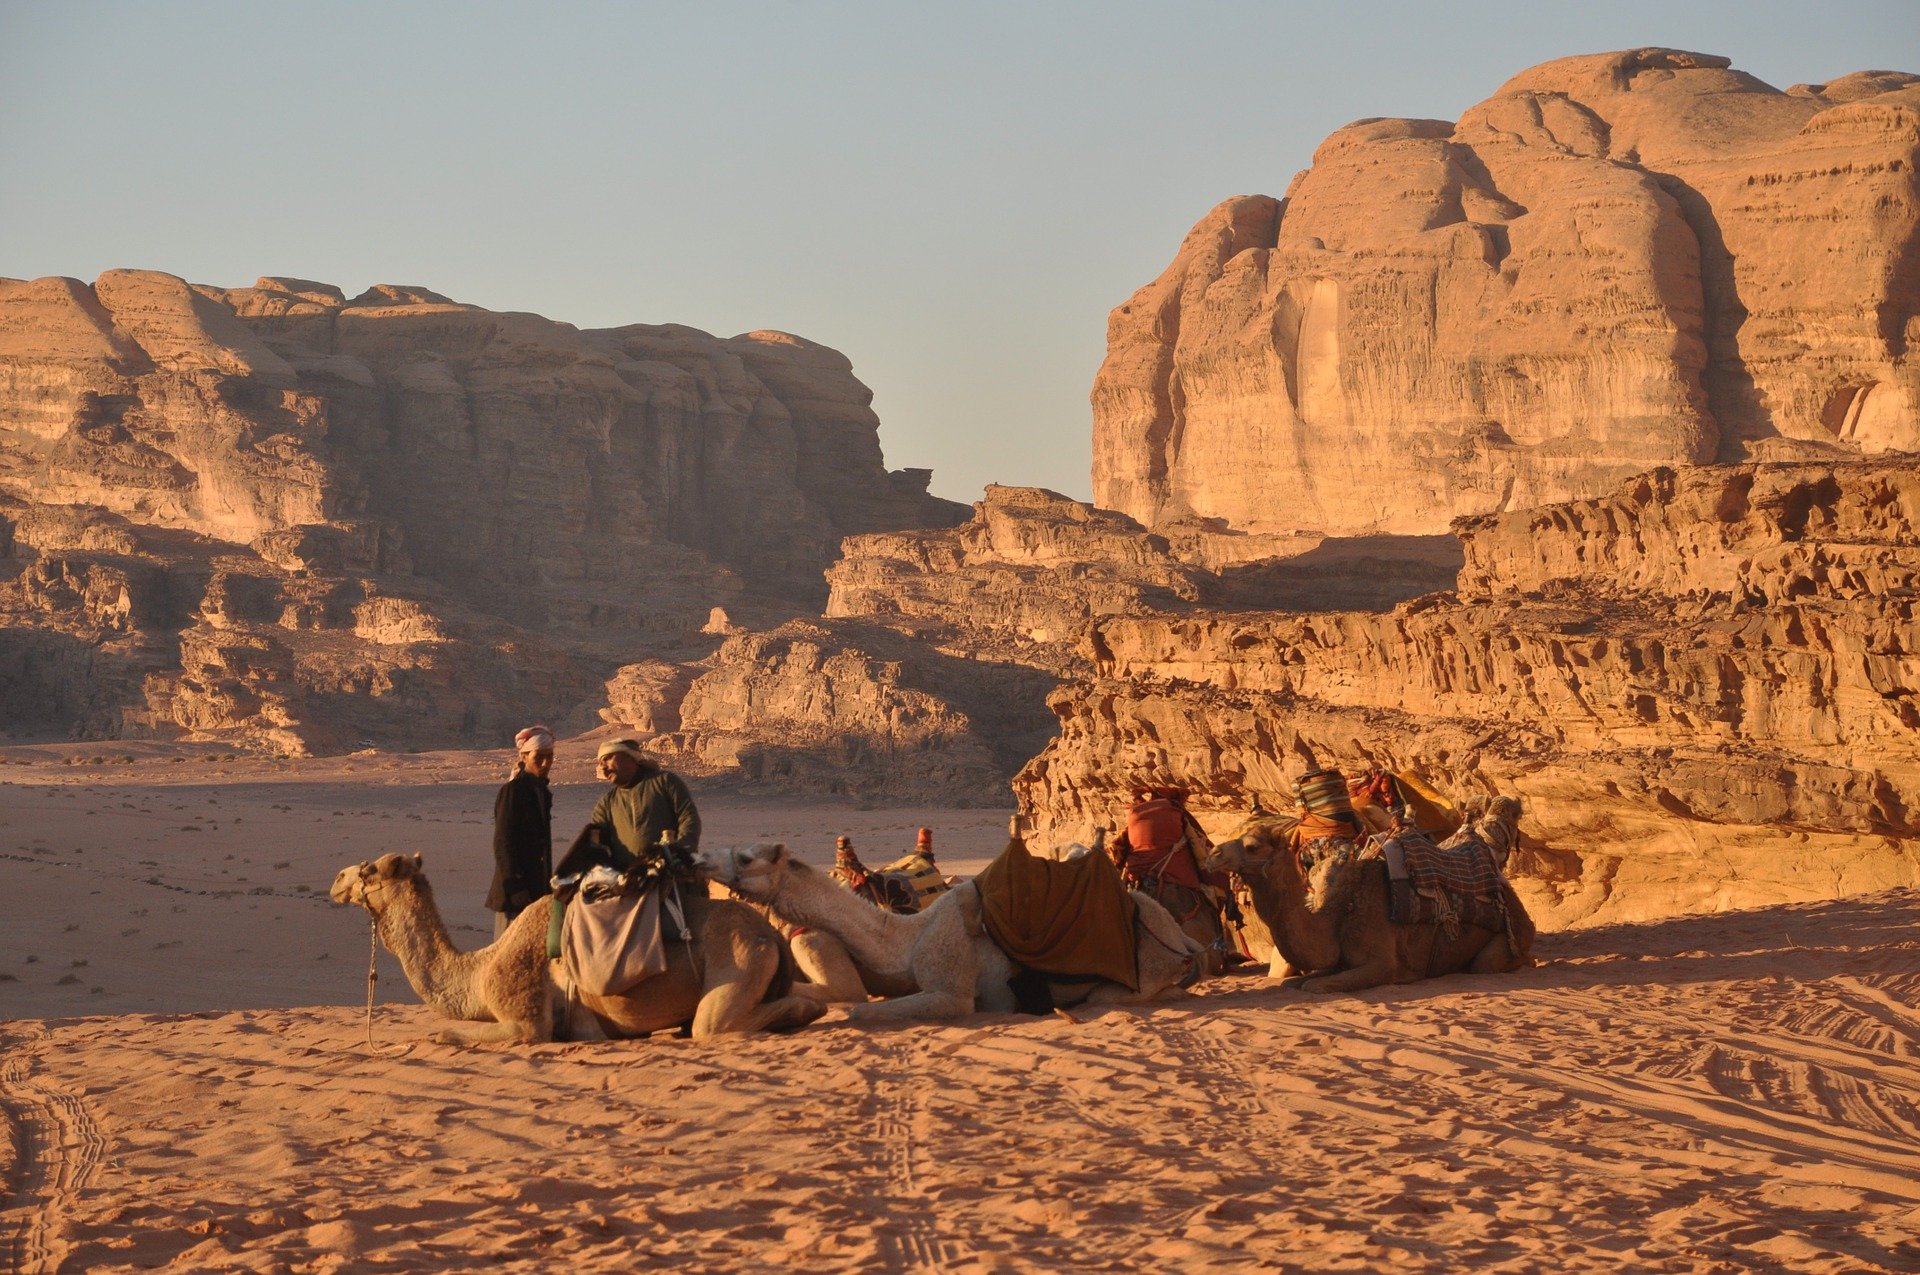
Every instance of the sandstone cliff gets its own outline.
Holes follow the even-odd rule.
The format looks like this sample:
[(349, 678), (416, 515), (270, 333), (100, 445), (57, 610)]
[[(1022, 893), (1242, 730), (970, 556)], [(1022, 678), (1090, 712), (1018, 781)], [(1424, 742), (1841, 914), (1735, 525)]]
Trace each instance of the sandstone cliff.
[(1456, 121), (1365, 119), (1330, 136), (1280, 199), (1255, 195), (1227, 200), (1194, 227), (1166, 272), (1111, 314), (1108, 355), (1093, 388), (1095, 501), (1154, 527), (1195, 514), (1250, 532), (1436, 533), (1457, 515), (1504, 511), (1594, 494), (1652, 467), (1823, 450), (1848, 453), (1920, 448), (1920, 367), (1909, 354), (1920, 330), (1920, 77), (1875, 71), (1779, 92), (1715, 57), (1660, 48), (1552, 61), (1519, 75)]
[(849, 538), (841, 558), (829, 568), (827, 615), (880, 619), (956, 650), (991, 651), (1011, 660), (1062, 673), (1082, 668), (1076, 648), (1089, 622), (1097, 618), (1239, 606), (1381, 609), (1452, 584), (1461, 558), (1453, 536), (1335, 542), (1315, 535), (1251, 536), (1192, 520), (1152, 533), (1128, 517), (1042, 489), (989, 486), (972, 519), (957, 528)]
[(502, 722), (563, 715), (618, 665), (648, 653), (694, 659), (718, 645), (699, 631), (716, 604), (774, 623), (824, 600), (821, 571), (850, 533), (954, 524), (966, 509), (927, 495), (927, 471), (885, 471), (869, 394), (840, 354), (786, 333), (757, 332), (726, 340), (674, 325), (583, 331), (533, 315), (491, 313), (419, 288), (380, 286), (350, 300), (333, 286), (283, 278), (225, 291), (150, 272), (113, 271), (90, 286), (74, 280), (0, 281), (0, 704), (9, 730), (61, 734), (178, 733), (248, 740), (283, 749), (496, 742)]
[(1533, 904), (1554, 924), (1837, 894), (1920, 880), (1920, 634), (1914, 576), (1920, 565), (1920, 491), (1910, 464), (1861, 462), (1654, 472), (1600, 499), (1464, 522), (1461, 592), (1409, 602), (1389, 614), (1157, 616), (1100, 621), (1087, 641), (1092, 674), (1052, 697), (1062, 735), (1015, 783), (1042, 835), (1063, 839), (1118, 817), (1127, 784), (1143, 777), (1192, 785), (1209, 828), (1226, 832), (1256, 793), (1277, 806), (1308, 755), (1353, 766), (1368, 758), (1410, 770), (1455, 793), (1500, 790), (1525, 798), (1533, 849), (1520, 863)]

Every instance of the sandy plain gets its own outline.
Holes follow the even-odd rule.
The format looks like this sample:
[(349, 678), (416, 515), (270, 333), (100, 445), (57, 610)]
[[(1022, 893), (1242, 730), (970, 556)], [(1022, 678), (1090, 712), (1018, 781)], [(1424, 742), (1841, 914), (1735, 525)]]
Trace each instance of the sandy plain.
[[(366, 917), (324, 900), (336, 868), (389, 849), (422, 851), (457, 942), (484, 943), (490, 793), (504, 775), (498, 754), (451, 753), (280, 761), (160, 745), (0, 747), (0, 1094), (11, 1136), (1, 1147), (0, 1268), (25, 1271), (547, 1269), (1083, 1270), (1886, 1271), (1920, 1269), (1920, 891), (1543, 935), (1536, 969), (1319, 999), (1248, 973), (1214, 980), (1188, 1000), (1109, 1011), (1085, 1022), (1001, 1016), (882, 1032), (851, 1026), (839, 1012), (795, 1035), (698, 1043), (682, 1039), (468, 1051), (425, 1042), (433, 1021), (383, 953), (371, 1049), (366, 1038)], [(932, 823), (950, 869), (976, 869), (999, 847), (1006, 810), (872, 810), (700, 794), (710, 845), (780, 836), (819, 860), (843, 831), (874, 857)], [(597, 791), (581, 758), (562, 758), (556, 834), (578, 826)]]

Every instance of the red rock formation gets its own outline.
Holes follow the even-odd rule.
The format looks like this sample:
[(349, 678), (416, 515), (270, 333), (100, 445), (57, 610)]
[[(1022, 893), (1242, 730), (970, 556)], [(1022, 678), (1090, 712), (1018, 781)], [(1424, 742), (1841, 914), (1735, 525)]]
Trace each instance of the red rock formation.
[(1920, 372), (1907, 353), (1920, 328), (1920, 78), (1878, 71), (1779, 92), (1709, 56), (1647, 49), (1550, 62), (1516, 77), (1457, 121), (1364, 120), (1331, 135), (1280, 200), (1255, 195), (1226, 201), (1194, 227), (1167, 272), (1112, 312), (1108, 356), (1093, 389), (1095, 500), (1150, 525), (1194, 513), (1250, 532), (1436, 532), (1457, 515), (1517, 509), (1597, 493), (1648, 467), (1780, 454), (1783, 448), (1920, 449)]
[(623, 661), (712, 651), (698, 633), (715, 604), (779, 618), (824, 598), (820, 572), (848, 533), (954, 523), (965, 509), (928, 496), (926, 471), (884, 471), (869, 393), (840, 354), (788, 334), (758, 332), (727, 340), (670, 325), (584, 331), (527, 314), (493, 314), (422, 289), (381, 285), (350, 301), (328, 284), (264, 278), (252, 289), (213, 290), (153, 272), (111, 271), (91, 287), (73, 280), (0, 281), (0, 712), (7, 730), (95, 735), (177, 733), (242, 739), (285, 750), (496, 741), (525, 716), (563, 717)]
[(1920, 488), (1905, 463), (1855, 463), (1656, 472), (1602, 499), (1464, 522), (1461, 592), (1408, 603), (1390, 614), (1163, 616), (1100, 621), (1089, 640), (1094, 675), (1052, 697), (1062, 735), (1015, 783), (1042, 835), (1077, 836), (1089, 822), (1112, 823), (1130, 784), (1141, 777), (1193, 786), (1208, 825), (1224, 832), (1257, 794), (1276, 807), (1308, 755), (1352, 765), (1369, 758), (1414, 771), (1452, 792), (1503, 791), (1524, 797), (1538, 852), (1523, 863), (1535, 904), (1560, 924), (1920, 882), (1920, 619), (1915, 596)]

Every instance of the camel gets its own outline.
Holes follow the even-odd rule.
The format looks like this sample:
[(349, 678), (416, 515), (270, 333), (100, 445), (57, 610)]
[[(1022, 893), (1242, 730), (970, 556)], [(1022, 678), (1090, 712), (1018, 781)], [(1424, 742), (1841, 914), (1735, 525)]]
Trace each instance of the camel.
[[(862, 969), (892, 983), (910, 983), (914, 990), (890, 999), (852, 1004), (849, 1017), (874, 1023), (954, 1018), (976, 1011), (1013, 1012), (1017, 1004), (1008, 983), (1018, 968), (986, 931), (978, 889), (971, 880), (959, 883), (919, 913), (904, 916), (877, 908), (830, 880), (826, 874), (793, 858), (783, 843), (761, 843), (750, 847), (700, 855), (704, 873), (748, 900), (763, 903), (787, 923), (815, 928), (838, 939)], [(1105, 1005), (1149, 1000), (1176, 993), (1196, 976), (1204, 952), (1153, 899), (1137, 891), (1139, 991), (1109, 981), (1048, 978), (1056, 1006)]]
[(789, 923), (761, 903), (743, 900), (766, 918), (788, 943), (800, 981), (793, 983), (792, 994), (820, 1000), (824, 1004), (863, 1003), (871, 997), (905, 995), (917, 990), (909, 978), (886, 979), (854, 960), (844, 943), (823, 929)]
[[(1237, 835), (1214, 846), (1204, 866), (1236, 872), (1249, 887), (1257, 913), (1271, 931), (1278, 953), (1292, 970), (1311, 974), (1300, 986), (1316, 994), (1354, 991), (1389, 983), (1404, 983), (1455, 972), (1496, 973), (1530, 966), (1535, 929), (1522, 903), (1503, 879), (1501, 889), (1513, 935), (1465, 925), (1449, 940), (1438, 923), (1398, 925), (1389, 920), (1387, 868), (1384, 859), (1334, 857), (1321, 861), (1308, 881), (1288, 842), (1294, 821), (1287, 817), (1255, 817)], [(1503, 818), (1518, 820), (1518, 803), (1508, 799), (1497, 805)]]
[(454, 948), (417, 855), (389, 854), (341, 869), (331, 886), (331, 900), (368, 909), (382, 944), (400, 960), (410, 984), (426, 1003), (448, 1018), (486, 1026), (450, 1029), (435, 1038), (458, 1044), (642, 1037), (654, 1031), (690, 1026), (696, 1040), (731, 1033), (798, 1028), (820, 1016), (825, 1007), (819, 1000), (791, 995), (792, 967), (785, 945), (764, 918), (742, 904), (685, 894), (686, 922), (696, 937), (692, 946), (669, 937), (667, 971), (618, 996), (569, 995), (559, 962), (550, 962), (545, 948), (553, 899), (544, 897), (522, 911), (492, 945), (465, 953)]

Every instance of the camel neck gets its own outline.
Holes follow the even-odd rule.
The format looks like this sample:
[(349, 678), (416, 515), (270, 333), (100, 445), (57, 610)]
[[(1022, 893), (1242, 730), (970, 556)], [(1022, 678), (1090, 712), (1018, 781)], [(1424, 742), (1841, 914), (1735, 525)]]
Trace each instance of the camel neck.
[(482, 951), (464, 954), (455, 948), (425, 881), (417, 879), (395, 884), (388, 892), (386, 905), (373, 914), (381, 941), (400, 962), (412, 989), (430, 1006), (450, 1018), (472, 1020), (478, 1007), (467, 1003), (472, 997), (471, 971)]
[(1303, 970), (1327, 969), (1339, 963), (1340, 953), (1335, 917), (1308, 907), (1306, 882), (1290, 847), (1282, 844), (1251, 874), (1242, 874), (1253, 896), (1256, 910), (1268, 924), (1279, 950), (1290, 965)]
[(789, 868), (776, 896), (770, 900), (770, 906), (783, 919), (793, 924), (816, 926), (837, 936), (856, 960), (879, 974), (905, 973), (899, 944), (890, 932), (910, 919), (897, 916), (863, 899), (809, 868), (798, 865)]

